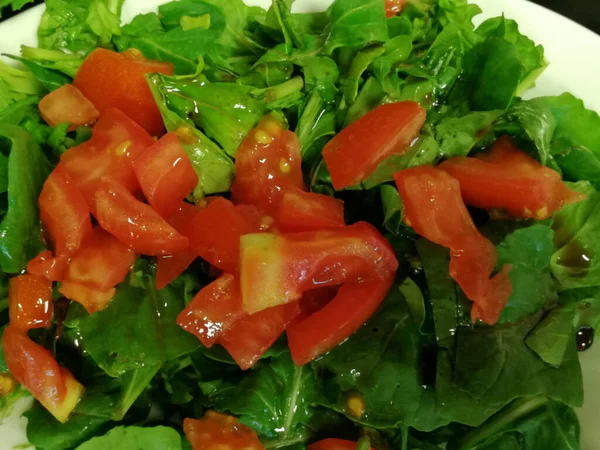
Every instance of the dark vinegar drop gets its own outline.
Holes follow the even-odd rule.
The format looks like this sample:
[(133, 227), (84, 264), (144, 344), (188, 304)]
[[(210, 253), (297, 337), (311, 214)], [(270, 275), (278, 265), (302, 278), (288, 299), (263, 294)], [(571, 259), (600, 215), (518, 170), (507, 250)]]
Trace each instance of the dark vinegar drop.
[(594, 339), (594, 329), (588, 326), (582, 326), (577, 330), (576, 337), (577, 346), (579, 351), (582, 352), (588, 350), (592, 346)]

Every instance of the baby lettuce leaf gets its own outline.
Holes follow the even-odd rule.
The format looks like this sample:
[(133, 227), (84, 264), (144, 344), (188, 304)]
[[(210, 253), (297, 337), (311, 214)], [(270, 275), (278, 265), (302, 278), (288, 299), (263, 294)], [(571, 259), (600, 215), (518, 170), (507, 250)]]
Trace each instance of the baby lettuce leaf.
[(582, 182), (572, 186), (589, 196), (586, 200), (565, 207), (554, 216), (555, 243), (556, 251), (552, 256), (551, 269), (554, 276), (559, 282), (562, 290), (596, 286), (600, 285), (600, 243), (596, 237), (598, 228), (600, 224), (600, 193), (586, 183)]
[(331, 25), (330, 31), (325, 44), (325, 50), (329, 55), (336, 49), (342, 47), (347, 47), (358, 48), (370, 43), (384, 42), (388, 40), (387, 26), (386, 21), (385, 12), (381, 2), (377, 0), (336, 0), (331, 6), (329, 10)]
[(106, 434), (92, 439), (77, 447), (77, 450), (103, 450), (107, 449), (116, 450), (182, 450), (182, 445), (181, 438), (178, 432), (172, 428), (162, 426), (154, 427), (121, 426), (112, 429)]
[(43, 184), (51, 169), (50, 164), (39, 146), (23, 128), (13, 125), (0, 125), (0, 153), (8, 157), (8, 164), (7, 205), (6, 212), (0, 223), (0, 269), (6, 273), (16, 273), (24, 270), (27, 263), (42, 247), (39, 239), (40, 227), (37, 200)]
[(570, 306), (554, 308), (548, 314), (536, 327), (529, 335), (526, 340), (527, 345), (543, 359), (547, 363), (558, 368), (562, 363), (572, 336), (575, 331), (573, 324), (575, 316), (575, 308)]

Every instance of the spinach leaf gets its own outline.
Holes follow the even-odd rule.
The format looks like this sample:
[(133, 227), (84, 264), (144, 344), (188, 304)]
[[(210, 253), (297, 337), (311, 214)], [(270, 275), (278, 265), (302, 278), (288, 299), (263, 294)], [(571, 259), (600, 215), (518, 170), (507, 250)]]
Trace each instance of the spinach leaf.
[(562, 363), (573, 333), (575, 332), (573, 324), (575, 316), (575, 308), (571, 307), (562, 307), (551, 310), (547, 315), (536, 327), (529, 335), (526, 340), (527, 345), (547, 363), (558, 368)]
[(24, 129), (13, 125), (0, 125), (0, 153), (8, 156), (7, 211), (0, 223), (0, 234), (3, 238), (0, 242), (0, 269), (7, 273), (17, 273), (24, 269), (27, 263), (42, 247), (39, 239), (40, 227), (37, 200), (43, 184), (51, 169), (50, 164), (38, 145)]
[(182, 450), (182, 445), (181, 438), (178, 432), (171, 428), (162, 426), (150, 428), (133, 426), (127, 427), (122, 426), (114, 428), (104, 435), (92, 439), (77, 447), (77, 450), (102, 450), (106, 449), (119, 450)]
[(329, 10), (331, 25), (330, 32), (325, 44), (326, 53), (330, 54), (336, 49), (342, 47), (348, 47), (357, 48), (369, 43), (384, 42), (388, 40), (387, 26), (384, 8), (379, 0), (335, 0)]
[(586, 200), (565, 207), (554, 216), (555, 221), (553, 227), (556, 233), (555, 242), (556, 252), (552, 255), (551, 264), (552, 273), (560, 283), (561, 289), (570, 289), (600, 285), (600, 244), (595, 237), (600, 223), (600, 193), (596, 191), (586, 183), (578, 183), (574, 187), (588, 195)]

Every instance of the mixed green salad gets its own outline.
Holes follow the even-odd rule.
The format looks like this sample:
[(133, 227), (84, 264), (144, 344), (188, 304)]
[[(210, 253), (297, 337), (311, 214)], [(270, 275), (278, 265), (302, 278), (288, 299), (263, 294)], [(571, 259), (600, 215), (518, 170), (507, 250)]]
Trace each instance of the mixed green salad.
[[(296, 450), (338, 448), (422, 450), (579, 449), (579, 424), (574, 409), (583, 405), (584, 395), (578, 351), (589, 348), (600, 320), (600, 117), (571, 94), (525, 100), (521, 98), (548, 65), (543, 48), (520, 33), (516, 22), (501, 16), (473, 26), (479, 7), (462, 0), (336, 0), (324, 13), (292, 13), (293, 0), (274, 0), (269, 10), (246, 6), (242, 0), (177, 0), (122, 25), (120, 15), (125, 0), (48, 0), (38, 31), (39, 48), (23, 46), (20, 53), (0, 62), (0, 327), (5, 336), (0, 355), (0, 419), (9, 415), (15, 403), (41, 383), (9, 369), (6, 330), (13, 330), (16, 279), (34, 266), (28, 263), (46, 252), (57, 265), (61, 261), (47, 236), (47, 209), (39, 196), (49, 175), (70, 162), (70, 150), (98, 145), (103, 117), (95, 128), (49, 121), (39, 101), (73, 82), (103, 112), (80, 79), (89, 55), (100, 47), (130, 58), (160, 61), (146, 79), (161, 116), (157, 125), (145, 108), (122, 110), (157, 138), (163, 128), (178, 136), (194, 171), (184, 205), (207, 208), (252, 194), (253, 180), (232, 191), (241, 180), (241, 149), (262, 143), (268, 130), (297, 140), (301, 157), (301, 185), (310, 192), (344, 201), (341, 221), (351, 233), (375, 233), (385, 236), (398, 263), (396, 271), (366, 323), (318, 353), (298, 358), (290, 331), (250, 361), (243, 363), (227, 344), (203, 345), (180, 320), (196, 295), (214, 282), (223, 266), (196, 252), (171, 282), (156, 280), (164, 255), (178, 254), (183, 248), (141, 250), (141, 240), (121, 250), (127, 274), (98, 307), (98, 297), (86, 304), (68, 280), (45, 273), (54, 281), (51, 322), (11, 337), (10, 342), (31, 342), (51, 356), (86, 390), (62, 420), (37, 401), (27, 413), (27, 439), (41, 450), (255, 448)], [(492, 320), (452, 272), (456, 250), (420, 231), (415, 210), (409, 211), (409, 191), (395, 175), (426, 166), (434, 166), (451, 161), (473, 161), (505, 139), (547, 179), (560, 174), (565, 192), (578, 196), (552, 209), (527, 210), (521, 216), (467, 202), (474, 232), (497, 252), (489, 271), (509, 277), (508, 301)], [(328, 155), (335, 136), (389, 104), (412, 105), (423, 113), (424, 124), (402, 152), (392, 152), (373, 170), (340, 187)], [(261, 446), (204, 447), (184, 433), (184, 419), (200, 419), (210, 410), (239, 418), (238, 432), (256, 431)], [(102, 218), (94, 190), (91, 222), (100, 248), (121, 232)], [(365, 127), (353, 139), (373, 142), (382, 130)], [(103, 188), (114, 197), (132, 196), (107, 182)], [(0, 7), (21, 8), (27, 1), (0, 1)], [(526, 186), (516, 195), (525, 199), (538, 194)], [(514, 160), (514, 176), (528, 171)], [(242, 296), (246, 293), (242, 253)], [(293, 171), (282, 158), (281, 172)], [(457, 208), (443, 204), (451, 218)], [(508, 175), (498, 186), (515, 181)]]

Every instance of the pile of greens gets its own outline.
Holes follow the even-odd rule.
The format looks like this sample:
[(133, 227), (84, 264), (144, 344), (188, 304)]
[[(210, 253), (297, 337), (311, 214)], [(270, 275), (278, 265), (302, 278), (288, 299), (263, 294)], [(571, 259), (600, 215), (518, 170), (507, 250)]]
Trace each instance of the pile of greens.
[[(385, 232), (400, 260), (397, 282), (379, 310), (356, 334), (321, 359), (300, 369), (293, 364), (284, 342), (278, 342), (251, 371), (242, 372), (221, 347), (207, 349), (175, 324), (175, 317), (209, 279), (207, 266), (198, 260), (176, 282), (160, 292), (154, 288), (154, 261), (142, 258), (107, 309), (89, 316), (80, 305), (56, 298), (53, 327), (30, 335), (50, 349), (87, 389), (68, 423), (60, 424), (38, 404), (26, 413), (28, 441), (39, 449), (189, 449), (182, 435), (182, 418), (200, 417), (207, 408), (232, 413), (257, 431), (266, 448), (298, 450), (320, 438), (337, 437), (355, 440), (366, 435), (375, 449), (431, 450), (436, 449), (578, 449), (579, 424), (572, 408), (583, 405), (583, 390), (575, 332), (580, 326), (600, 326), (600, 117), (570, 94), (524, 101), (521, 97), (547, 65), (542, 48), (520, 33), (516, 22), (502, 17), (489, 20), (475, 29), (471, 21), (480, 9), (461, 0), (410, 0), (400, 16), (386, 19), (381, 0), (336, 0), (325, 13), (291, 14), (292, 0), (273, 0), (269, 11), (247, 6), (240, 0), (180, 0), (162, 5), (156, 13), (143, 14), (121, 27), (120, 14), (124, 0), (49, 0), (38, 31), (39, 48), (22, 47), (18, 68), (0, 63), (0, 326), (8, 322), (7, 284), (42, 247), (36, 198), (47, 175), (65, 150), (90, 138), (87, 128), (67, 133), (68, 125), (50, 128), (41, 121), (36, 105), (44, 94), (70, 82), (86, 55), (99, 46), (121, 51), (135, 47), (147, 57), (174, 63), (175, 76), (154, 75), (148, 79), (169, 131), (188, 124), (199, 139), (185, 148), (200, 178), (193, 199), (228, 191), (235, 173), (233, 159), (240, 142), (266, 112), (276, 111), (299, 136), (307, 183), (312, 190), (345, 199), (348, 221), (367, 220)], [(567, 207), (547, 222), (491, 220), (485, 212), (473, 211), (478, 227), (499, 248), (498, 266), (512, 264), (513, 293), (498, 326), (473, 325), (469, 319), (470, 303), (448, 274), (449, 252), (425, 240), (401, 223), (402, 205), (391, 175), (401, 169), (479, 152), (501, 135), (509, 134), (522, 149), (563, 175), (573, 188), (589, 195), (587, 200)], [(367, 180), (349, 190), (334, 193), (319, 153), (334, 134), (383, 102), (415, 100), (428, 109), (428, 121), (418, 142), (408, 154), (391, 157)], [(24, 391), (20, 389), (0, 399), (5, 414)], [(362, 412), (349, 407), (348, 398), (360, 398)], [(0, 353), (0, 372), (8, 371)]]

